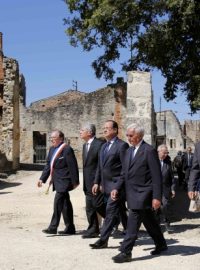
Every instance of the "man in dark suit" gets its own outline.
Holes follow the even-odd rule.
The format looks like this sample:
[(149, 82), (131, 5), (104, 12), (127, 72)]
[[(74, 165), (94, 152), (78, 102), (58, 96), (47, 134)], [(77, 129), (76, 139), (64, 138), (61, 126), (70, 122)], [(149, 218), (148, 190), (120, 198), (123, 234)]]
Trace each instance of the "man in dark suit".
[[(166, 230), (168, 233), (172, 232), (172, 228), (170, 226), (170, 209), (171, 199), (175, 197), (176, 182), (174, 176), (172, 168), (172, 166), (170, 158), (168, 155), (168, 150), (167, 145), (163, 144), (158, 146), (158, 154), (160, 162), (162, 175), (163, 181), (163, 186), (162, 205), (161, 210), (164, 217), (164, 222)], [(158, 211), (157, 214), (160, 215), (161, 211)]]
[(97, 139), (95, 136), (96, 132), (96, 127), (92, 124), (87, 124), (81, 128), (80, 133), (80, 138), (84, 140), (85, 142), (83, 146), (82, 158), (83, 162), (83, 189), (85, 194), (86, 204), (86, 214), (88, 222), (88, 227), (86, 231), (82, 236), (82, 238), (93, 238), (99, 236), (99, 224), (98, 220), (97, 211), (105, 218), (105, 205), (103, 201), (103, 194), (99, 193), (98, 195), (99, 201), (97, 207), (95, 198), (96, 199), (92, 193), (92, 189), (94, 182), (96, 172), (98, 163), (99, 152), (102, 146), (105, 141)]
[(187, 151), (183, 156), (183, 170), (185, 173), (184, 185), (185, 189), (187, 189), (188, 181), (189, 181), (190, 171), (192, 166), (193, 158), (192, 148), (190, 146), (189, 148), (188, 146)]
[(199, 185), (200, 179), (200, 142), (198, 142), (195, 147), (194, 155), (193, 160), (192, 166), (188, 183), (188, 195), (191, 200), (194, 199), (196, 191), (200, 191), (200, 183)]
[(51, 133), (51, 140), (52, 146), (49, 151), (47, 159), (47, 163), (40, 178), (38, 182), (38, 187), (41, 187), (43, 183), (45, 183), (51, 174), (51, 181), (53, 188), (56, 192), (54, 200), (54, 210), (50, 224), (48, 228), (43, 230), (44, 233), (51, 234), (56, 234), (59, 225), (61, 214), (62, 213), (66, 227), (64, 231), (58, 233), (65, 234), (75, 234), (75, 228), (73, 218), (73, 208), (70, 199), (69, 191), (75, 188), (79, 185), (79, 175), (77, 161), (72, 148), (68, 145), (64, 143), (64, 135), (60, 130), (56, 130)]
[[(118, 218), (122, 209), (121, 205), (123, 198), (120, 197), (121, 195), (120, 191), (121, 191), (123, 187), (120, 188), (119, 193), (119, 199), (115, 201), (111, 200), (110, 194), (117, 184), (118, 180), (119, 181), (123, 163), (124, 155), (126, 150), (129, 146), (128, 144), (117, 137), (118, 131), (118, 124), (112, 120), (108, 120), (104, 125), (104, 136), (107, 141), (102, 147), (100, 153), (97, 171), (94, 183), (95, 183), (92, 189), (94, 195), (97, 194), (99, 188), (103, 191), (106, 202), (107, 200), (106, 210), (106, 214), (102, 228), (100, 238), (98, 241), (90, 245), (93, 249), (97, 249), (106, 248), (108, 244), (108, 239), (111, 234), (114, 227), (118, 221)], [(124, 215), (120, 214), (127, 219), (126, 213)]]
[(123, 173), (115, 188), (111, 193), (111, 197), (114, 201), (118, 199), (118, 191), (125, 181), (127, 204), (128, 202), (129, 214), (127, 228), (127, 232), (120, 247), (120, 253), (112, 258), (115, 263), (122, 263), (131, 261), (131, 253), (136, 240), (141, 223), (143, 223), (147, 231), (154, 241), (156, 248), (151, 253), (152, 255), (156, 255), (167, 249), (167, 246), (159, 225), (156, 220), (153, 210), (157, 210), (161, 206), (162, 192), (162, 178), (160, 164), (157, 152), (152, 146), (143, 141), (144, 129), (136, 124), (132, 124), (127, 129), (127, 136), (129, 143), (133, 146), (128, 149), (125, 156), (125, 164)]

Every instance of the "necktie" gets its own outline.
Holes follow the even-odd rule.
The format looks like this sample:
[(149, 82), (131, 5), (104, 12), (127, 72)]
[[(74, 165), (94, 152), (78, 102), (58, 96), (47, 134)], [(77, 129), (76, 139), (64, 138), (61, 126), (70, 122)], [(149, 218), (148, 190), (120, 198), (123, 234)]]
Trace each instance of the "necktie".
[(131, 150), (131, 162), (132, 162), (135, 156), (135, 149), (136, 149), (133, 145), (131, 148), (132, 152)]
[(106, 145), (103, 152), (103, 160), (105, 160), (105, 158), (109, 150), (110, 142), (106, 142)]
[(190, 154), (188, 154), (188, 167), (190, 167)]
[(162, 171), (163, 164), (163, 160), (160, 160), (161, 168)]
[(86, 160), (89, 148), (89, 143), (86, 143), (84, 153), (85, 160)]

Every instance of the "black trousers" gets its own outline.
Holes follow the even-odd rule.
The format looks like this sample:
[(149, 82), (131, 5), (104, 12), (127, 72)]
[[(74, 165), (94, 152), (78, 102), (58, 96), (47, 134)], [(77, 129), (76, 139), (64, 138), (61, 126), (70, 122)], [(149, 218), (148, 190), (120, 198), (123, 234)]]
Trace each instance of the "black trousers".
[(102, 228), (101, 233), (100, 239), (103, 241), (107, 241), (112, 232), (112, 231), (114, 227), (117, 223), (119, 218), (120, 210), (120, 204), (121, 202), (120, 197), (118, 200), (114, 201), (113, 201), (109, 195), (105, 196), (106, 197), (107, 197), (106, 211), (106, 215), (104, 220)]
[(89, 193), (87, 193), (85, 194), (86, 210), (86, 214), (88, 222), (88, 226), (87, 231), (89, 234), (98, 233), (99, 233), (99, 224), (97, 214), (96, 208), (94, 200), (93, 195)]
[(121, 245), (120, 250), (121, 252), (130, 253), (132, 250), (136, 240), (142, 222), (148, 233), (152, 238), (154, 242), (156, 247), (166, 245), (166, 242), (162, 233), (159, 225), (156, 220), (155, 216), (152, 209), (143, 209), (141, 210), (129, 210), (128, 222), (127, 227), (127, 231), (123, 241)]
[(70, 200), (70, 196), (68, 191), (64, 192), (56, 192), (54, 200), (54, 209), (51, 221), (49, 227), (49, 228), (53, 229), (57, 229), (57, 226), (58, 228), (60, 222), (61, 214), (63, 214), (63, 217), (65, 225), (68, 228), (74, 228), (73, 211), (73, 209), (72, 204)]

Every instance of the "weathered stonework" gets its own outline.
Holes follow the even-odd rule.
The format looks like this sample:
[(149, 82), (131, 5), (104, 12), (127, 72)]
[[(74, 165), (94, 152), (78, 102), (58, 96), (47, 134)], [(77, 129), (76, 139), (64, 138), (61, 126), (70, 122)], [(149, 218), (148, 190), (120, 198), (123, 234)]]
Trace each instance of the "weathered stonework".
[[(23, 163), (33, 163), (33, 132), (38, 131), (41, 133), (46, 133), (49, 139), (50, 133), (53, 129), (60, 129), (64, 132), (74, 149), (80, 165), (81, 166), (82, 145), (83, 143), (79, 137), (79, 130), (84, 123), (90, 122), (95, 124), (97, 128), (97, 136), (102, 137), (102, 126), (107, 119), (114, 119), (119, 122), (120, 130), (120, 136), (125, 138), (123, 130), (124, 128), (122, 119), (125, 117), (123, 108), (124, 104), (124, 98), (125, 89), (121, 86), (115, 88), (109, 87), (87, 94), (75, 91), (70, 91), (65, 93), (65, 102), (58, 106), (51, 106), (52, 102), (54, 104), (55, 100), (60, 98), (60, 95), (44, 100), (33, 103), (28, 109), (21, 107), (21, 143), (21, 151), (20, 156)], [(47, 150), (50, 142), (47, 139)], [(41, 104), (46, 106), (46, 111), (44, 111), (44, 106), (41, 106)], [(78, 98), (73, 98), (73, 95)]]
[(183, 151), (184, 149), (184, 138), (182, 129), (179, 121), (174, 113), (170, 110), (166, 111), (163, 111), (156, 113), (157, 135), (157, 146), (162, 143), (166, 144), (169, 150), (170, 155), (173, 159), (175, 157), (178, 151)]
[(140, 72), (132, 71), (128, 73), (127, 92), (127, 112), (126, 119), (128, 125), (135, 122), (140, 124), (144, 127), (145, 131), (145, 135), (144, 139), (149, 143), (155, 145), (156, 126), (155, 123), (155, 114), (153, 104), (153, 94), (151, 86), (151, 74), (148, 72)]
[(4, 77), (3, 92), (3, 96), (2, 117), (1, 124), (2, 126), (0, 135), (2, 144), (0, 149), (2, 153), (6, 153), (6, 156), (9, 161), (12, 161), (12, 169), (16, 169), (19, 168), (19, 149), (20, 145), (19, 128), (19, 71), (18, 64), (16, 60), (4, 57), (3, 60)]

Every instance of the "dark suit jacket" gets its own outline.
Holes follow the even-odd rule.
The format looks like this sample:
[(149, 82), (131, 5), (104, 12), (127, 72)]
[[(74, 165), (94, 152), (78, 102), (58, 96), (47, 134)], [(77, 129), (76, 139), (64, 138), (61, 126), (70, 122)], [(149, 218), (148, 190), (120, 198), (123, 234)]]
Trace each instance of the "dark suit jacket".
[(188, 191), (195, 191), (197, 186), (198, 181), (200, 178), (200, 141), (198, 144), (197, 142), (194, 153), (193, 160), (192, 168), (191, 168), (189, 180), (188, 185)]
[(100, 152), (98, 166), (94, 183), (100, 184), (102, 186), (103, 190), (104, 193), (109, 194), (115, 187), (120, 178), (121, 170), (122, 170), (122, 166), (126, 149), (128, 149), (129, 145), (125, 142), (122, 140), (118, 138), (116, 138), (116, 139), (109, 150), (105, 160), (103, 160), (103, 155), (106, 144), (103, 145)]
[(172, 189), (174, 192), (176, 188), (176, 184), (173, 172), (172, 167), (171, 161), (167, 158), (164, 160), (163, 161), (163, 165), (161, 171), (162, 171), (163, 183), (163, 196), (168, 199), (171, 198), (172, 192), (171, 194)]
[(125, 156), (125, 163), (124, 170), (121, 177), (120, 181), (118, 182), (119, 186), (116, 188), (118, 189), (125, 181), (126, 197), (129, 209), (143, 209), (152, 207), (152, 199), (157, 199), (161, 201), (162, 197), (162, 177), (160, 163), (158, 157), (157, 151), (151, 146), (143, 141), (138, 150), (132, 162), (131, 163), (132, 149), (130, 148), (128, 149)]
[(104, 141), (94, 138), (94, 139), (91, 144), (86, 159), (84, 154), (86, 146), (86, 142), (83, 146), (83, 188), (84, 192), (88, 192), (91, 193), (92, 187), (94, 183), (96, 171), (97, 169), (99, 153)]
[[(79, 183), (79, 174), (77, 162), (73, 149), (69, 146), (66, 146), (60, 154), (55, 160), (54, 162), (52, 178), (53, 186), (53, 190), (55, 190), (58, 192), (65, 192), (72, 189), (74, 185), (78, 185)], [(51, 147), (47, 158), (47, 163), (44, 168), (43, 172), (40, 178), (43, 182), (44, 183), (46, 182), (50, 174), (50, 162), (54, 152), (55, 147)]]
[[(190, 154), (190, 160), (188, 164), (188, 153), (185, 153), (183, 156), (183, 170), (187, 170), (187, 169), (192, 167), (193, 157), (193, 153)], [(188, 165), (189, 163), (189, 167)]]

